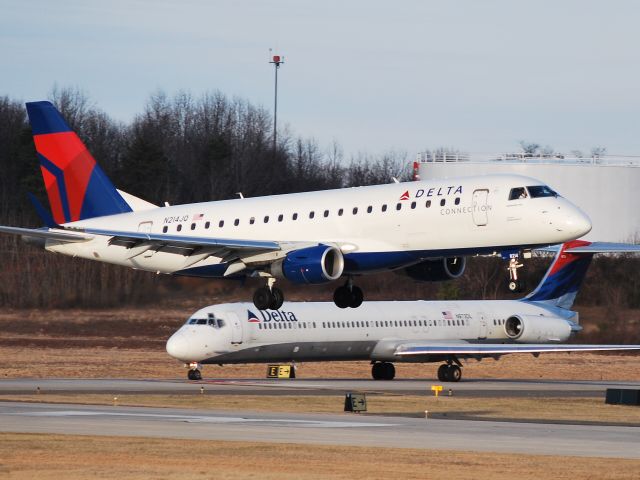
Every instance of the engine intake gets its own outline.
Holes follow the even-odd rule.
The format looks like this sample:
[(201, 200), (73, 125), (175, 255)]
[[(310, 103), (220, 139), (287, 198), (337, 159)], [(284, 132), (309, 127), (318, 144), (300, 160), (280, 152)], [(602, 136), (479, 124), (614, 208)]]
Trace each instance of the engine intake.
[(324, 245), (318, 245), (293, 251), (287, 254), (285, 258), (276, 262), (271, 265), (271, 274), (278, 278), (285, 278), (294, 283), (301, 284), (316, 284), (329, 282), (337, 279), (342, 275), (344, 268), (344, 258), (341, 251), (336, 247)]
[(505, 334), (509, 338), (518, 342), (527, 343), (564, 342), (570, 337), (572, 330), (571, 323), (562, 318), (556, 317), (525, 315), (513, 315), (507, 319), (504, 325)]
[(422, 262), (405, 268), (400, 272), (415, 280), (422, 281), (444, 281), (458, 278), (464, 273), (466, 265), (466, 257), (448, 257), (436, 260), (427, 260)]

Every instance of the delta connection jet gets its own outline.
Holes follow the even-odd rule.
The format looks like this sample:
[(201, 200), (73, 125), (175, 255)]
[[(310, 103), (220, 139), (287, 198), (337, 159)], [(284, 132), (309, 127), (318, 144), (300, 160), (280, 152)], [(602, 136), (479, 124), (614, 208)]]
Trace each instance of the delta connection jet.
[(180, 329), (169, 338), (165, 348), (171, 356), (190, 365), (188, 377), (193, 380), (201, 379), (201, 364), (224, 364), (276, 362), (366, 360), (372, 362), (372, 375), (374, 379), (392, 380), (396, 374), (393, 362), (442, 363), (437, 372), (440, 381), (460, 381), (462, 359), (498, 358), (505, 354), (559, 352), (640, 350), (640, 345), (577, 345), (563, 343), (581, 329), (577, 312), (570, 310), (594, 253), (615, 251), (640, 252), (638, 245), (611, 249), (612, 244), (592, 244), (582, 241), (574, 241), (562, 246), (541, 282), (534, 291), (521, 300), (465, 301), (388, 301), (366, 302), (358, 309), (340, 310), (330, 303), (305, 303), (285, 302), (281, 309), (256, 311), (250, 303), (221, 304), (204, 308), (194, 313)]
[(32, 197), (46, 227), (35, 229), (0, 226), (0, 232), (17, 234), (49, 251), (164, 274), (220, 278), (262, 277), (266, 283), (253, 294), (254, 308), (279, 310), (285, 300), (282, 291), (274, 286), (275, 280), (285, 278), (296, 284), (319, 284), (344, 278), (345, 283), (334, 291), (334, 303), (341, 308), (360, 306), (364, 292), (353, 283), (353, 276), (393, 270), (421, 281), (437, 281), (461, 276), (465, 267), (465, 256), (522, 251), (575, 239), (591, 231), (591, 221), (581, 210), (536, 179), (514, 175), (493, 175), (371, 186), (160, 207), (116, 189), (83, 144), (50, 102), (27, 102), (26, 106), (50, 206), (50, 214)]

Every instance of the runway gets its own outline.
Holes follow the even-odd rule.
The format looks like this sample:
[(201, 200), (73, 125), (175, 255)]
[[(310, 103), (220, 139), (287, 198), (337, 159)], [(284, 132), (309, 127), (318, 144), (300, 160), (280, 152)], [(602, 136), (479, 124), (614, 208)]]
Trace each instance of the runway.
[(247, 441), (277, 443), (320, 444), (495, 452), (533, 454), (609, 457), (639, 459), (640, 427), (615, 427), (430, 419), (376, 416), (272, 413), (257, 413), (218, 411), (204, 411), (168, 408), (89, 406), (0, 402), (0, 432), (17, 432), (120, 436), (135, 436), (203, 440)]
[(343, 394), (347, 392), (392, 393), (411, 395), (432, 395), (431, 385), (442, 384), (446, 395), (450, 388), (455, 395), (472, 397), (485, 396), (517, 397), (526, 396), (587, 397), (604, 396), (606, 388), (640, 388), (640, 382), (557, 381), (507, 380), (464, 380), (458, 383), (443, 383), (432, 380), (418, 380), (406, 379), (387, 381), (352, 379), (207, 379), (200, 381), (189, 381), (180, 379), (160, 380), (100, 379), (0, 379), (0, 394), (26, 394), (35, 393), (39, 387), (41, 392), (63, 393), (146, 394), (178, 394), (199, 393), (201, 388), (205, 388), (208, 394), (261, 395), (328, 395)]

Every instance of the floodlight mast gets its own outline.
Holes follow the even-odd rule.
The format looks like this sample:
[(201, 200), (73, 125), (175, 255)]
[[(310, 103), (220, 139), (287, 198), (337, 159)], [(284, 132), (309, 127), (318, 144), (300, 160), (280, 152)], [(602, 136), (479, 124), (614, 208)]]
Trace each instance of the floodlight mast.
[[(273, 143), (273, 150), (275, 155), (277, 144), (277, 109), (278, 87), (278, 72), (280, 65), (284, 63), (284, 56), (277, 55), (273, 55), (269, 63), (274, 64), (275, 70), (275, 81), (274, 104), (274, 120)], [(272, 51), (270, 48), (270, 53)]]

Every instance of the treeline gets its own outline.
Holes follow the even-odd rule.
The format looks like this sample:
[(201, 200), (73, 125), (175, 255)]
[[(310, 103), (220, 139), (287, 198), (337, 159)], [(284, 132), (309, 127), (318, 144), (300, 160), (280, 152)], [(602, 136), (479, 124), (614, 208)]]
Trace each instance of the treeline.
[[(387, 183), (393, 178), (408, 179), (407, 154), (390, 152), (381, 155), (361, 154), (346, 159), (338, 143), (323, 148), (315, 140), (296, 136), (287, 128), (279, 132), (277, 149), (273, 150), (271, 113), (244, 100), (215, 92), (196, 97), (184, 92), (171, 97), (160, 92), (150, 97), (143, 111), (129, 123), (115, 121), (93, 104), (84, 94), (74, 89), (54, 89), (50, 99), (58, 107), (69, 124), (80, 136), (117, 187), (157, 204), (168, 202), (174, 204), (236, 197), (238, 192), (251, 196)], [(232, 281), (189, 279), (165, 276), (48, 253), (29, 246), (12, 236), (0, 235), (2, 266), (0, 270), (0, 307), (107, 307), (157, 302), (166, 296), (201, 295), (206, 298), (250, 299), (253, 286)], [(39, 226), (40, 222), (27, 198), (27, 192), (34, 193), (47, 205), (38, 163), (23, 102), (0, 96), (0, 225)], [(435, 284), (418, 283), (394, 273), (358, 278), (369, 299), (432, 299), (505, 298), (506, 264), (499, 259), (471, 258), (466, 273), (460, 280)], [(594, 261), (584, 291), (579, 297), (582, 304), (605, 305), (612, 303), (621, 308), (640, 308), (639, 260), (633, 259), (604, 258)], [(329, 299), (335, 284), (322, 287), (285, 286), (289, 299)], [(529, 286), (533, 287), (544, 273), (550, 259), (532, 259), (525, 268)]]

